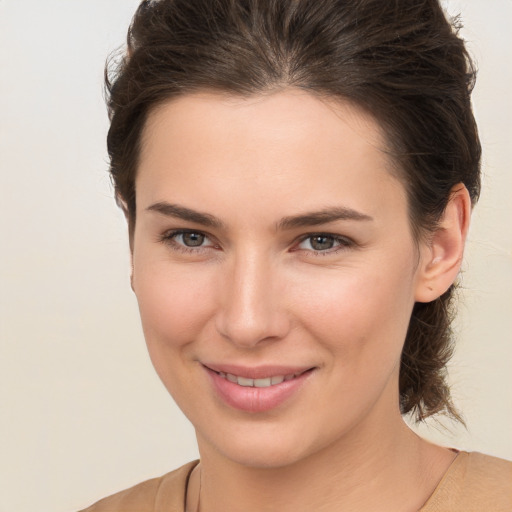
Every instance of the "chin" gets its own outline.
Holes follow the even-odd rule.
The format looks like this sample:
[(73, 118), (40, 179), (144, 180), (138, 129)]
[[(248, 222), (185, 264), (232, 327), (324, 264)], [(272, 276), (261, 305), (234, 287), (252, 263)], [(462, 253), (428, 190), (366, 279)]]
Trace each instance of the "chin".
[[(224, 434), (221, 439), (215, 435), (204, 438), (198, 433), (199, 450), (202, 457), (214, 452), (219, 456), (241, 466), (264, 469), (275, 469), (293, 465), (310, 457), (335, 443), (337, 436), (332, 432), (328, 435), (321, 438), (315, 435), (307, 436), (307, 429), (301, 428), (281, 428), (276, 428), (276, 425), (260, 425), (239, 426), (232, 431), (228, 429), (224, 430)], [(313, 430), (318, 433), (318, 428)]]
[(308, 453), (302, 453), (298, 446), (280, 446), (280, 447), (269, 445), (263, 447), (258, 443), (248, 447), (246, 442), (244, 446), (231, 445), (223, 453), (224, 456), (239, 465), (252, 468), (261, 469), (275, 469), (293, 465), (307, 457)]

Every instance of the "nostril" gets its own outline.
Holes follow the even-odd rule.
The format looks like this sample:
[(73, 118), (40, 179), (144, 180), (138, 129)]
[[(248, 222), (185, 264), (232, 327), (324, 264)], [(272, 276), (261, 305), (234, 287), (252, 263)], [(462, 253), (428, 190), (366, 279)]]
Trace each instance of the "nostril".
[(259, 312), (258, 314), (243, 312), (236, 314), (232, 312), (225, 312), (218, 315), (216, 323), (216, 328), (219, 334), (224, 338), (237, 345), (248, 347), (253, 347), (265, 341), (274, 341), (283, 338), (289, 332), (289, 323), (284, 315), (277, 311), (269, 311), (265, 312)]

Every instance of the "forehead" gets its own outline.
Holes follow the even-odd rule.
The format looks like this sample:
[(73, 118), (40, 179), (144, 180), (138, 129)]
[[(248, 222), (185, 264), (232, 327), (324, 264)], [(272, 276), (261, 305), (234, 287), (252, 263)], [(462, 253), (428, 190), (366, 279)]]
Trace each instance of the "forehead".
[[(141, 155), (136, 184), (138, 205), (177, 197), (194, 200), (190, 187), (194, 189), (197, 197), (207, 200), (212, 191), (233, 203), (239, 201), (247, 208), (247, 199), (254, 198), (256, 208), (258, 198), (273, 196), (278, 202), (287, 197), (312, 207), (319, 206), (314, 202), (335, 203), (343, 202), (345, 207), (360, 209), (366, 195), (376, 194), (385, 184), (403, 189), (393, 176), (391, 162), (385, 151), (385, 140), (380, 126), (371, 116), (356, 106), (292, 89), (275, 93), (244, 98), (210, 93), (187, 95), (161, 105), (150, 114), (143, 134)], [(374, 205), (366, 198), (366, 207), (376, 209), (378, 200)]]
[(236, 96), (225, 93), (205, 92), (185, 95), (175, 98), (156, 107), (149, 115), (142, 136), (142, 153), (158, 139), (158, 132), (165, 129), (169, 138), (175, 136), (181, 137), (190, 136), (196, 139), (210, 140), (214, 144), (217, 137), (230, 136), (236, 138), (250, 132), (254, 143), (262, 142), (262, 137), (273, 140), (275, 144), (284, 143), (295, 137), (317, 143), (322, 138), (326, 144), (339, 143), (340, 130), (351, 131), (376, 148), (384, 150), (386, 146), (385, 137), (377, 121), (369, 114), (359, 107), (346, 101), (309, 93), (298, 89), (288, 88), (281, 91), (265, 94), (256, 94), (248, 97)]

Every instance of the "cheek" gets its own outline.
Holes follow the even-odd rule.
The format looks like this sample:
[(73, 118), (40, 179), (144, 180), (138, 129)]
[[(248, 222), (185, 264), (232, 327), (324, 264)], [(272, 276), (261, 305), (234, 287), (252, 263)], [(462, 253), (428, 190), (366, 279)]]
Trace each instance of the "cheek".
[(151, 361), (161, 381), (187, 416), (187, 412), (194, 402), (191, 398), (196, 391), (189, 384), (194, 383), (194, 342), (202, 337), (202, 332), (212, 315), (212, 286), (196, 272), (192, 273), (176, 269), (165, 262), (159, 265), (154, 263), (143, 268), (134, 267), (134, 289), (137, 297), (145, 339)]
[(297, 286), (295, 293), (300, 294), (302, 311), (300, 317), (305, 326), (325, 348), (336, 356), (334, 360), (356, 373), (395, 364), (400, 355), (414, 301), (412, 280), (404, 269), (411, 265), (408, 260), (403, 266), (384, 266), (386, 272), (381, 271), (377, 265), (366, 265), (362, 268), (349, 268), (323, 275), (314, 280)]
[(339, 413), (343, 411), (345, 429), (354, 424), (368, 412), (384, 393), (387, 397), (384, 402), (395, 401), (398, 397), (397, 389), (400, 357), (413, 305), (411, 294), (412, 283), (404, 282), (404, 273), (390, 270), (386, 273), (370, 271), (351, 272), (347, 270), (336, 277), (332, 276), (324, 281), (316, 279), (315, 286), (309, 286), (309, 293), (301, 302), (304, 307), (300, 316), (304, 322), (303, 329), (313, 341), (322, 359), (328, 380), (332, 385), (326, 387), (318, 394), (316, 407), (319, 416), (327, 414), (325, 422), (333, 427), (333, 435), (338, 435)]
[(153, 265), (139, 269), (135, 268), (134, 277), (134, 286), (140, 310), (142, 323), (146, 339), (150, 352), (165, 350), (174, 350), (182, 348), (196, 339), (212, 314), (212, 291), (213, 283), (198, 271), (192, 273), (182, 270), (174, 269), (169, 265)]

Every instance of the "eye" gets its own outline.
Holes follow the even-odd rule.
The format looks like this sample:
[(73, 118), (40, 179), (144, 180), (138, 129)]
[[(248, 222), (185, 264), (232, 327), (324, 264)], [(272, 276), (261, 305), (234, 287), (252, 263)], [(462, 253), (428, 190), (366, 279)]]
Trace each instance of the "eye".
[(320, 252), (328, 254), (338, 252), (338, 250), (352, 246), (353, 242), (347, 238), (336, 235), (320, 233), (309, 235), (300, 242), (298, 246), (298, 249), (316, 252)]
[(196, 232), (185, 232), (179, 233), (174, 235), (174, 240), (188, 247), (198, 247), (202, 245), (206, 239), (206, 237), (204, 234)]
[(166, 233), (160, 237), (160, 241), (170, 246), (173, 250), (185, 252), (199, 252), (208, 248), (215, 248), (217, 247), (206, 234), (198, 231), (188, 230), (175, 230)]

